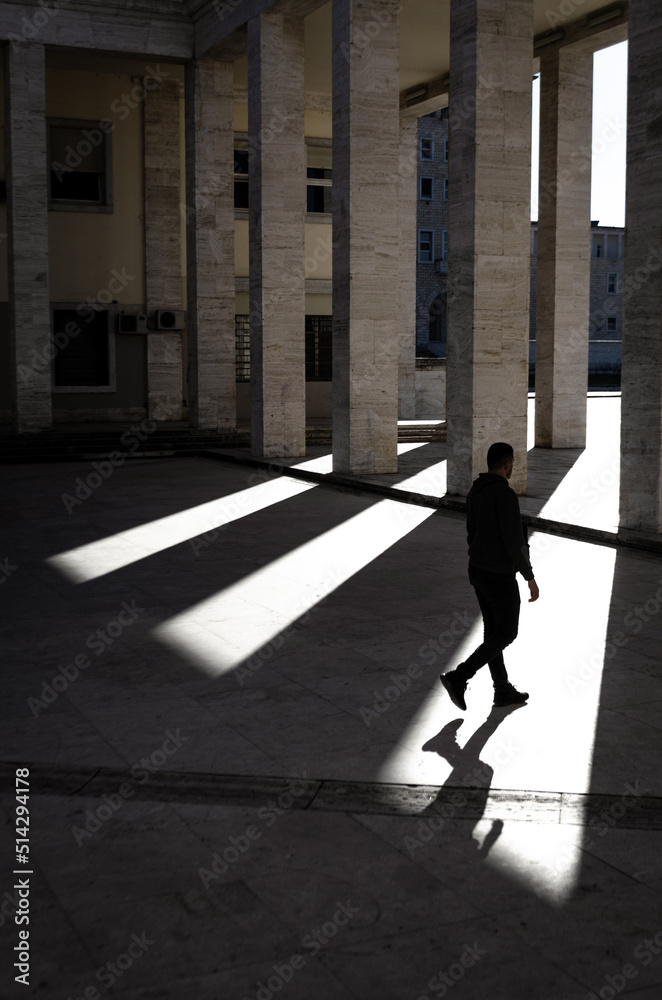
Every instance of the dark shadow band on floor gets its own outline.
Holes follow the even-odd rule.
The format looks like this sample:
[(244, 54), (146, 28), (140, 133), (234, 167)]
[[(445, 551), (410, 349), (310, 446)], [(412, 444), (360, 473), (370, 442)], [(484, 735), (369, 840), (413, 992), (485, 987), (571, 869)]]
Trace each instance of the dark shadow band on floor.
[[(492, 819), (588, 826), (622, 799), (617, 795), (491, 789), (486, 797), (484, 788), (471, 788), (464, 785), (421, 785), (286, 777), (230, 775), (179, 771), (154, 773), (144, 782), (128, 769), (104, 767), (60, 767), (21, 760), (20, 766), (30, 768), (31, 795), (49, 795), (92, 798), (118, 793), (136, 800), (244, 807), (263, 805), (266, 799), (281, 800), (283, 810), (291, 809), (367, 815), (417, 816), (426, 814), (434, 802), (435, 812), (445, 803), (452, 807), (454, 820)], [(621, 829), (662, 830), (662, 797), (641, 796), (614, 825)], [(15, 789), (15, 772), (19, 762), (0, 762), (0, 794), (12, 794)], [(463, 804), (458, 807), (456, 793), (462, 790)]]
[[(368, 482), (358, 477), (337, 473), (320, 473), (279, 464), (275, 461), (266, 460), (222, 450), (209, 450), (203, 456), (216, 460), (269, 469), (272, 475), (282, 474), (292, 478), (313, 482), (325, 487), (361, 494), (376, 495), (406, 504), (436, 508), (437, 513), (453, 517), (464, 516), (466, 505), (465, 498), (458, 496), (432, 496), (395, 488), (384, 484)], [(579, 541), (648, 552), (662, 556), (662, 536), (632, 529), (620, 529), (617, 533), (585, 526), (562, 522), (522, 513), (522, 521), (531, 530)]]

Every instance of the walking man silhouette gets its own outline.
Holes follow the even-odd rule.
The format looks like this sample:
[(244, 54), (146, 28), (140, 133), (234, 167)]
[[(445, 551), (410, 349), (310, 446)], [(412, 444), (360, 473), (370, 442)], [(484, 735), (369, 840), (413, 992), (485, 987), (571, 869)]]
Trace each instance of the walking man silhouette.
[(469, 579), (476, 593), (484, 624), (484, 636), (482, 644), (454, 670), (441, 676), (440, 680), (455, 706), (466, 711), (465, 694), (468, 681), (483, 665), (488, 664), (494, 687), (494, 707), (526, 704), (529, 694), (518, 691), (509, 680), (503, 657), (503, 649), (513, 642), (518, 632), (520, 597), (516, 575), (518, 570), (528, 583), (531, 603), (539, 598), (539, 591), (529, 559), (529, 552), (523, 529), (517, 496), (508, 484), (514, 464), (514, 450), (508, 443), (498, 442), (490, 446), (487, 456), (488, 471), (480, 474), (473, 484), (467, 496), (467, 529), (469, 560)]

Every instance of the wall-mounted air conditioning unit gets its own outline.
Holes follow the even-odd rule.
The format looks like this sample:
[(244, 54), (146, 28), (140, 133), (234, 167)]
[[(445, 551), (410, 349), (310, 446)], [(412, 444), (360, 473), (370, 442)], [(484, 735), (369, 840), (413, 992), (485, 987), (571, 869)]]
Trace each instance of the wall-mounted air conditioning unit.
[(117, 323), (117, 332), (127, 334), (147, 334), (147, 317), (142, 314), (136, 314), (118, 313), (116, 317)]
[(156, 326), (157, 330), (171, 331), (176, 330), (184, 330), (186, 314), (184, 311), (164, 310), (158, 310), (156, 313)]

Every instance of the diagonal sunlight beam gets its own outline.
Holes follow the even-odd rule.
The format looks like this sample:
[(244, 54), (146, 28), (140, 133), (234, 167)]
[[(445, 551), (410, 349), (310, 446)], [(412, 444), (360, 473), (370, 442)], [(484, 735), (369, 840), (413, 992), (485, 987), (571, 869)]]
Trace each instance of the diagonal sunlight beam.
[(283, 477), (269, 478), (246, 489), (123, 531), (48, 558), (46, 562), (60, 571), (76, 584), (93, 580), (184, 542), (220, 528), (234, 521), (296, 496), (315, 487), (315, 483), (307, 483)]
[(155, 628), (153, 633), (212, 676), (228, 672), (261, 650), (265, 660), (273, 654), (273, 644), (290, 625), (433, 514), (433, 509), (405, 504), (388, 499), (382, 500), (234, 584)]
[[(522, 600), (519, 637), (504, 654), (509, 673), (516, 686), (530, 693), (529, 705), (507, 714), (485, 744), (479, 758), (494, 769), (491, 788), (527, 791), (585, 793), (589, 791), (602, 676), (608, 640), (607, 630), (616, 553), (615, 549), (537, 533), (531, 536), (531, 557), (541, 592), (539, 602), (528, 604), (528, 587), (520, 580)], [(403, 777), (406, 753), (398, 750), (385, 761), (378, 775), (378, 781), (406, 780), (445, 784), (453, 769), (450, 758), (461, 751), (492, 711), (492, 684), (487, 666), (471, 681), (467, 696), (467, 713), (462, 713), (451, 704), (441, 685), (434, 684), (429, 696), (398, 741), (408, 753), (419, 755), (420, 765)], [(505, 825), (486, 860), (503, 869), (555, 905), (567, 901), (575, 889), (581, 860), (582, 816), (575, 814), (576, 827), (561, 826), (554, 816), (544, 837), (514, 816), (502, 816)], [(460, 663), (481, 641), (482, 623), (479, 617), (464, 639), (438, 666), (445, 672)], [(442, 741), (437, 750), (434, 739), (449, 722), (461, 717), (456, 750), (446, 757), (441, 751), (451, 745)], [(486, 813), (492, 822), (498, 815), (498, 805), (487, 799)], [(486, 820), (478, 832), (485, 835), (490, 823)], [(526, 820), (524, 800), (521, 819)]]
[[(332, 473), (333, 469), (333, 457), (331, 451), (326, 454), (294, 464), (290, 467), (300, 470), (316, 472), (321, 474)], [(428, 442), (401, 442), (397, 444), (397, 452), (398, 456), (424, 446)]]

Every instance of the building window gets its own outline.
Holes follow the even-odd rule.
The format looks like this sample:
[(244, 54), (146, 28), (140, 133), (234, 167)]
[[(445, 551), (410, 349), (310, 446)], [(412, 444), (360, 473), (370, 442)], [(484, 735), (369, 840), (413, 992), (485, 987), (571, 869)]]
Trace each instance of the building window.
[(620, 257), (619, 248), (619, 238), (618, 234), (608, 234), (606, 237), (606, 254), (607, 258), (614, 259)]
[(448, 201), (448, 186), (449, 184), (448, 177), (444, 177), (443, 188), (443, 199), (444, 201)]
[(78, 307), (52, 307), (53, 340), (56, 352), (53, 361), (53, 386), (58, 389), (75, 390), (114, 390), (113, 381), (111, 349), (113, 345), (111, 330), (113, 311), (105, 308), (97, 310), (92, 304), (82, 309)]
[(235, 149), (234, 154), (234, 205), (235, 209), (248, 209), (249, 205), (248, 194), (248, 150)]
[(608, 294), (617, 294), (618, 290), (618, 274), (614, 272), (609, 272), (607, 280), (607, 290)]
[(430, 177), (421, 177), (419, 180), (419, 198), (422, 200), (432, 200), (433, 196), (434, 179)]
[(305, 373), (306, 381), (311, 382), (321, 381), (328, 382), (332, 381), (332, 317), (328, 315), (306, 315), (305, 320)]
[(442, 230), (441, 258), (442, 261), (447, 261), (448, 257), (448, 234), (447, 230)]
[(449, 155), (449, 141), (446, 137), (443, 142), (443, 159), (444, 163), (448, 163)]
[(51, 208), (61, 210), (112, 212), (112, 163), (110, 127), (111, 123), (104, 120), (100, 122), (60, 119), (49, 120), (48, 136), (49, 146), (50, 182), (49, 191)]
[(308, 166), (307, 171), (307, 213), (324, 213), (328, 214), (332, 212), (332, 169)]
[(434, 161), (434, 140), (430, 138), (419, 138), (419, 156), (422, 161)]
[(418, 263), (432, 263), (434, 260), (434, 232), (429, 230), (419, 230), (418, 237)]
[(250, 382), (250, 319), (249, 315), (235, 315), (236, 377), (236, 382)]
[(602, 235), (593, 235), (593, 257), (599, 258), (603, 256), (603, 252), (604, 248)]
[(319, 146), (311, 144), (307, 146), (307, 202), (306, 209), (307, 213), (324, 214), (332, 214), (332, 150), (330, 146)]
[(617, 332), (617, 321), (616, 317), (608, 317), (607, 319), (606, 326), (607, 332)]

